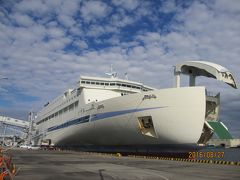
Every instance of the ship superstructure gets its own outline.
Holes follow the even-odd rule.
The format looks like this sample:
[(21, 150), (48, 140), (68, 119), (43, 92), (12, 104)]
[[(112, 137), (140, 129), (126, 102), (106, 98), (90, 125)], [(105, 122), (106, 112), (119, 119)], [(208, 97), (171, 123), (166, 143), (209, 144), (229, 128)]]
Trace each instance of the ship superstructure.
[[(152, 88), (137, 82), (117, 78), (115, 73), (111, 73), (111, 78), (106, 78), (82, 76), (79, 81), (76, 88), (67, 90), (63, 94), (52, 101), (46, 104), (44, 108), (38, 113), (36, 122), (37, 128), (33, 141), (39, 145), (43, 142), (47, 141), (51, 144), (57, 146), (100, 145), (103, 146), (107, 145), (116, 146), (160, 145), (179, 144), (190, 144), (203, 143), (211, 137), (213, 132), (211, 122), (218, 122), (219, 103), (219, 95), (215, 96), (209, 96), (206, 92), (205, 87), (201, 87), (195, 86), (195, 77), (202, 76), (212, 77), (226, 82), (236, 88), (236, 85), (232, 75), (227, 69), (220, 69), (221, 66), (212, 63), (191, 61), (177, 65), (175, 71), (176, 83), (176, 87), (167, 89), (158, 89)], [(180, 73), (190, 75), (190, 87), (180, 87)], [(220, 77), (218, 74), (225, 75)]]
[(56, 126), (61, 123), (63, 124), (67, 122), (72, 119), (76, 118), (80, 115), (91, 110), (83, 108), (87, 104), (93, 104), (104, 100), (136, 93), (146, 92), (155, 89), (148, 86), (146, 86), (141, 83), (134, 82), (129, 80), (119, 79), (115, 77), (107, 78), (81, 76), (78, 82), (78, 88), (74, 89), (69, 89), (60, 96), (56, 98), (52, 101), (45, 104), (43, 109), (38, 113), (38, 117), (36, 123), (37, 127), (37, 132), (36, 134), (38, 137), (42, 137), (47, 134), (47, 130), (51, 127)]

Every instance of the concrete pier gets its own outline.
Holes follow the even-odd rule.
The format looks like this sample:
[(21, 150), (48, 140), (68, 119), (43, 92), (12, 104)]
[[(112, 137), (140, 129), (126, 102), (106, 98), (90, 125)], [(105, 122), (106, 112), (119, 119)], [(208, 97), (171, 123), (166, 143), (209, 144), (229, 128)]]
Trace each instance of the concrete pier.
[(188, 179), (195, 180), (206, 179), (210, 180), (225, 179), (240, 179), (240, 166), (217, 164), (208, 164), (187, 162), (153, 159), (149, 159), (129, 157), (120, 157), (107, 155), (91, 154), (81, 152), (65, 151), (54, 151), (28, 150), (17, 149), (8, 152), (13, 155), (13, 162), (20, 168), (14, 180), (40, 180), (55, 179), (59, 180), (64, 179), (74, 179), (78, 180), (82, 179), (84, 180), (88, 179), (95, 180), (111, 180), (118, 179), (131, 180), (135, 179), (150, 180), (160, 180), (162, 179), (167, 180), (174, 179), (183, 180)]

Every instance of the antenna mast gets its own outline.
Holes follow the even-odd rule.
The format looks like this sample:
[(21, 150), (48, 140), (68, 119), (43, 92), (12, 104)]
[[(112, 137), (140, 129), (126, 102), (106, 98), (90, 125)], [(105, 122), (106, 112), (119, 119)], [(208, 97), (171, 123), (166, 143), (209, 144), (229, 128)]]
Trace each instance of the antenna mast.
[(110, 67), (110, 72), (106, 72), (105, 74), (109, 76), (111, 76), (111, 78), (117, 78), (117, 72), (114, 72), (113, 69), (112, 63)]

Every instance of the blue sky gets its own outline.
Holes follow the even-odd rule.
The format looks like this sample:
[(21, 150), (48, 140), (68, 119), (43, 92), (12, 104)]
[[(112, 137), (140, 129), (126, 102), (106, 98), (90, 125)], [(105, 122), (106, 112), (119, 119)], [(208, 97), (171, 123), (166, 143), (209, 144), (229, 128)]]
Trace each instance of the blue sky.
[[(214, 1), (208, 0), (190, 1), (173, 0), (165, 1), (117, 0), (108, 1), (56, 0), (0, 0), (0, 74), (6, 76), (9, 80), (0, 80), (0, 114), (17, 118), (25, 119), (29, 110), (37, 111), (48, 101), (59, 95), (66, 89), (74, 87), (80, 75), (103, 76), (105, 72), (109, 70), (111, 63), (121, 78), (126, 71), (130, 80), (140, 81), (150, 86), (161, 88), (173, 87), (173, 66), (177, 63), (189, 60), (205, 60), (220, 64), (228, 68), (235, 76), (238, 83), (240, 82), (240, 0), (220, 0)], [(221, 118), (228, 127), (235, 137), (240, 137), (240, 92), (222, 83), (204, 78), (198, 78), (197, 85), (205, 85), (211, 90), (221, 93)]]

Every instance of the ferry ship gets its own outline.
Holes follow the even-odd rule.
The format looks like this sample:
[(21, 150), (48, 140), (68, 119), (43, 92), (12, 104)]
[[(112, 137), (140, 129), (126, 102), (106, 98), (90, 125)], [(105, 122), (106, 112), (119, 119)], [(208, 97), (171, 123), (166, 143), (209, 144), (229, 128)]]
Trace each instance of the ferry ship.
[[(209, 140), (215, 131), (220, 134), (229, 134), (226, 126), (218, 120), (220, 105), (220, 94), (211, 94), (202, 86), (195, 86), (195, 79), (199, 76), (211, 77), (224, 82), (235, 88), (237, 88), (233, 75), (225, 68), (217, 64), (203, 61), (188, 61), (177, 65), (174, 70), (175, 80), (175, 84), (173, 88), (157, 89), (150, 87), (138, 82), (131, 81), (127, 79), (118, 79), (115, 72), (110, 73), (111, 77), (106, 78), (83, 76), (79, 80), (75, 89), (69, 89), (52, 101), (47, 103), (41, 111), (37, 113), (36, 124), (36, 131), (33, 140), (35, 144), (40, 145), (45, 142), (49, 142), (52, 146), (66, 147), (89, 146), (106, 146), (127, 147), (150, 146), (193, 145), (205, 143)], [(189, 75), (189, 86), (185, 87), (180, 87), (180, 80), (181, 74)]]

